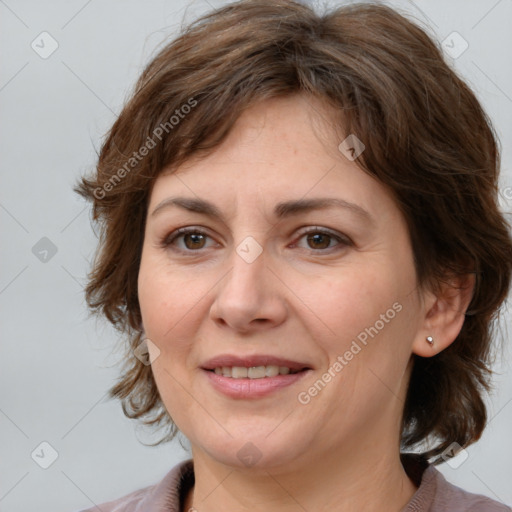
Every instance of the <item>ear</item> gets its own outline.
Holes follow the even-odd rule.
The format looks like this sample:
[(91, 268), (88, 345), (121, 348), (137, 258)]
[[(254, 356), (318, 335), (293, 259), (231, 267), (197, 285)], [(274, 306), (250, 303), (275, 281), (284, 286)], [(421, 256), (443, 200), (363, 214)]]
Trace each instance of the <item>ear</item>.
[[(465, 318), (465, 313), (472, 298), (475, 285), (475, 274), (466, 274), (459, 276), (455, 276), (439, 284), (437, 291), (427, 291), (423, 292), (424, 317), (412, 346), (413, 353), (422, 357), (431, 357), (445, 349), (456, 339), (462, 328)], [(428, 343), (427, 337), (432, 337), (434, 343)]]

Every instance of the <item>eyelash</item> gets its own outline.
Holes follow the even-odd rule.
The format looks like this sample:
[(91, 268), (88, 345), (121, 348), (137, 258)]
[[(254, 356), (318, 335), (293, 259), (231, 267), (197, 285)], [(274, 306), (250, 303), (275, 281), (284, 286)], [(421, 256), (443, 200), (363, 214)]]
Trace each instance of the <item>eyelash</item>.
[[(201, 229), (197, 228), (188, 227), (186, 228), (179, 228), (169, 235), (163, 238), (160, 245), (164, 248), (168, 248), (178, 239), (188, 234), (196, 234), (211, 238), (209, 234)], [(352, 240), (345, 235), (339, 235), (324, 228), (323, 229), (315, 226), (301, 232), (298, 240), (309, 234), (318, 234), (325, 235), (339, 242), (339, 245), (347, 247), (348, 246), (353, 246)], [(172, 250), (183, 253), (199, 253), (203, 248), (195, 250), (193, 249), (183, 249), (175, 247)], [(313, 253), (330, 253), (336, 246), (325, 249), (308, 249)], [(297, 244), (294, 241), (294, 246)]]

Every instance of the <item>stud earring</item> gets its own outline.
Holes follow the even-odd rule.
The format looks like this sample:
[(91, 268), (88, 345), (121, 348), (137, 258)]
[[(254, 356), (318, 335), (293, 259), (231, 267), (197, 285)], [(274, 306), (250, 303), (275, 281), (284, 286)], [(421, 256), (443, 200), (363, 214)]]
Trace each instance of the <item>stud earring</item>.
[(427, 335), (426, 340), (429, 344), (431, 346), (433, 346), (434, 342), (434, 340), (432, 336), (428, 336)]

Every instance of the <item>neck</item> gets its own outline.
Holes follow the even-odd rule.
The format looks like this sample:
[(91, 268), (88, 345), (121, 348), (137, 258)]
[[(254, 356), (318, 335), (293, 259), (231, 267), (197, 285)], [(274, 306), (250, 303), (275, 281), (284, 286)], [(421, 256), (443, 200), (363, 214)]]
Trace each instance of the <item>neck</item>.
[(184, 511), (217, 512), (228, 510), (266, 512), (270, 509), (282, 512), (295, 512), (302, 510), (341, 512), (357, 510), (363, 511), (395, 512), (402, 509), (410, 500), (417, 489), (401, 465), (398, 448), (395, 457), (389, 454), (374, 456), (374, 446), (367, 446), (363, 449), (358, 449), (353, 453), (323, 454), (315, 460), (308, 459), (307, 464), (294, 462), (285, 467), (258, 470), (234, 468), (217, 462), (202, 452), (194, 452), (195, 488), (187, 495)]

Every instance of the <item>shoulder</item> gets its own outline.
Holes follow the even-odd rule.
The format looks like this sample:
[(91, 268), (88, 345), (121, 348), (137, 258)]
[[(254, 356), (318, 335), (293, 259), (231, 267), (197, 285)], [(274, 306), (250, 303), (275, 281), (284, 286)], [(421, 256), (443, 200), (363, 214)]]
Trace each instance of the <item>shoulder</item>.
[(436, 469), (435, 471), (436, 475), (438, 491), (434, 504), (445, 507), (445, 509), (441, 508), (439, 510), (450, 510), (454, 512), (462, 511), (466, 512), (512, 512), (512, 509), (504, 504), (482, 495), (469, 492), (447, 481), (443, 475)]
[(482, 495), (471, 493), (447, 481), (441, 472), (437, 470), (434, 466), (429, 466), (425, 471), (422, 477), (420, 486), (407, 507), (404, 510), (404, 512), (420, 511), (439, 512), (512, 512), (512, 509), (504, 504)]
[(81, 510), (76, 512), (96, 512), (100, 510), (103, 512), (179, 512), (180, 508), (180, 494), (183, 488), (190, 486), (193, 481), (193, 464), (191, 460), (187, 460), (179, 463), (170, 470), (159, 483), (139, 489), (117, 499), (99, 504), (95, 504), (90, 508)]
[(99, 509), (103, 512), (134, 512), (139, 509), (140, 504), (145, 500), (148, 495), (150, 495), (155, 486), (148, 486), (148, 487), (137, 490), (122, 497), (106, 502), (92, 506), (91, 508), (83, 509), (76, 512), (95, 512)]

